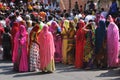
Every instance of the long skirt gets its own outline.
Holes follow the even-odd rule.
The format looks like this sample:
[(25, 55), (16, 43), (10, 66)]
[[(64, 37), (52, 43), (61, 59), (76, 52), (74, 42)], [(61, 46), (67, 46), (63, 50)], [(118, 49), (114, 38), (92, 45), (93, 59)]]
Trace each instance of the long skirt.
[(40, 69), (40, 60), (39, 49), (39, 45), (37, 43), (33, 42), (32, 43), (30, 49), (30, 71), (36, 71)]

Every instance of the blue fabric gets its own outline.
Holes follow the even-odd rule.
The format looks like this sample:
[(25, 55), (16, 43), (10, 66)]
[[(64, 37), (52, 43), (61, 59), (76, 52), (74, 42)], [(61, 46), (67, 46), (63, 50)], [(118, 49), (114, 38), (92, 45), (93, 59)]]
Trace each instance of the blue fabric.
[(104, 40), (106, 35), (106, 29), (105, 22), (101, 20), (100, 19), (97, 29), (95, 31), (95, 53), (97, 54), (102, 46)]
[(115, 2), (113, 2), (110, 8), (110, 14), (117, 13), (118, 11), (117, 7), (117, 3)]

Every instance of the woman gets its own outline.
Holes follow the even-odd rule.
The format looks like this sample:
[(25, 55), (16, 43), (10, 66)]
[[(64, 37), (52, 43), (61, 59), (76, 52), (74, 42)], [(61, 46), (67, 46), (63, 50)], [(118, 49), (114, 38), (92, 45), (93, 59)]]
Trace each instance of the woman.
[(60, 32), (61, 34), (61, 29), (57, 23), (58, 22), (52, 21), (51, 25), (49, 29), (50, 31), (53, 35), (55, 47), (55, 62), (61, 62), (62, 60), (62, 41), (61, 36)]
[(80, 20), (78, 24), (79, 28), (77, 32), (76, 33), (76, 48), (75, 61), (75, 67), (78, 68), (82, 68), (83, 66), (83, 58), (84, 52), (85, 38), (85, 33), (83, 29), (82, 29), (85, 25), (84, 21)]
[(109, 68), (114, 67), (118, 67), (119, 64), (120, 66), (119, 61), (119, 57), (118, 59), (119, 53), (119, 31), (118, 27), (113, 21), (111, 16), (109, 16), (110, 24), (108, 25), (107, 34), (107, 47), (108, 53), (107, 51), (108, 59), (108, 67), (111, 67)]
[(13, 54), (14, 42), (14, 38), (16, 34), (19, 30), (19, 23), (18, 22), (14, 22), (11, 30), (12, 42), (12, 56)]
[(85, 33), (86, 41), (84, 48), (84, 58), (83, 63), (84, 61), (84, 66), (82, 66), (86, 69), (91, 69), (93, 66), (94, 52), (94, 48), (95, 44), (94, 46), (95, 36), (95, 26), (93, 26), (94, 23), (90, 21), (83, 29), (87, 32)]
[(40, 62), (41, 66), (40, 64), (40, 69), (44, 72), (53, 72), (55, 69), (54, 57), (55, 49), (53, 37), (52, 33), (49, 31), (49, 27), (46, 25), (44, 25), (44, 26), (38, 37), (38, 39), (40, 47)]
[(30, 71), (35, 71), (39, 70), (40, 66), (40, 62), (39, 49), (38, 37), (38, 33), (39, 29), (40, 28), (38, 24), (36, 24), (33, 28), (30, 33), (30, 38), (29, 51), (29, 59), (30, 67)]
[(24, 25), (24, 21), (22, 21), (20, 26), (19, 29), (19, 30), (16, 34), (14, 38), (14, 43), (13, 54), (12, 58), (14, 65), (14, 69), (15, 71), (24, 72), (28, 71), (28, 62), (27, 47), (27, 39), (28, 41), (27, 36), (28, 38), (27, 34), (28, 36), (26, 29), (26, 27)]
[(67, 64), (67, 59), (68, 61), (67, 57), (67, 53), (68, 41), (68, 32), (69, 24), (69, 20), (64, 20), (62, 32), (61, 31), (62, 37), (62, 63)]
[(95, 61), (94, 59), (95, 65), (99, 68), (103, 68), (107, 67), (107, 56), (106, 58), (107, 54), (107, 51), (106, 46), (107, 48), (106, 41), (106, 26), (105, 21), (101, 20), (100, 19), (99, 24), (95, 31)]
[(70, 26), (68, 30), (68, 34), (69, 32), (68, 37), (68, 43), (67, 52), (68, 64), (74, 64), (75, 59), (74, 61), (75, 57), (75, 36), (76, 32), (75, 25), (73, 21), (70, 21)]

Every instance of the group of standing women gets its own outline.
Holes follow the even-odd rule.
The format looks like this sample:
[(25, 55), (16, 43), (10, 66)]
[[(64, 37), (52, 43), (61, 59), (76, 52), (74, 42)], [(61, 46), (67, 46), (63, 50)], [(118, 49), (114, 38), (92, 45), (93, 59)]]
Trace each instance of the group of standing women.
[[(50, 32), (48, 26), (46, 25), (45, 24), (42, 30), (41, 30), (39, 25), (37, 24), (35, 24), (33, 28), (31, 30), (29, 34), (28, 33), (26, 29), (25, 22), (26, 21), (21, 21), (18, 23), (19, 22), (14, 22), (15, 26), (14, 24), (12, 30), (16, 31), (16, 33), (12, 33), (15, 35), (13, 36), (12, 34), (13, 39), (14, 37), (13, 41), (12, 58), (12, 59), (14, 66), (14, 70), (17, 71), (21, 72), (34, 71), (42, 70), (44, 72), (53, 72), (55, 70), (54, 55), (55, 50), (52, 33)], [(15, 25), (18, 24), (17, 26)]]
[[(12, 43), (12, 61), (14, 65), (14, 70), (19, 72), (36, 71), (40, 70), (43, 72), (53, 72), (55, 69), (55, 62), (62, 62), (63, 64), (74, 65), (75, 65), (75, 68), (82, 68), (86, 69), (99, 68), (116, 67), (120, 66), (119, 53), (119, 31), (118, 27), (114, 22), (111, 17), (110, 15), (109, 18), (109, 24), (107, 28), (106, 23), (103, 19), (99, 19), (98, 27), (93, 20), (89, 20), (89, 22), (85, 24), (84, 20), (80, 19), (76, 24), (74, 20), (68, 20), (64, 18), (60, 21), (58, 22), (54, 21), (50, 21), (46, 23), (40, 22), (41, 23), (33, 22), (32, 24), (28, 21), (23, 20), (19, 21), (15, 21), (11, 29)], [(34, 27), (29, 27), (25, 24), (29, 22), (29, 26), (33, 26)], [(4, 39), (4, 35), (3, 34), (3, 39)]]
[(110, 25), (106, 26), (106, 22), (102, 19), (100, 19), (97, 27), (96, 28), (93, 22), (91, 24), (91, 22), (87, 25), (85, 26), (84, 22), (79, 22), (80, 25), (81, 23), (80, 27), (77, 32), (76, 37), (76, 49), (75, 66), (77, 68), (84, 68), (86, 69), (97, 68), (95, 67), (100, 68), (112, 68), (120, 66), (119, 53), (119, 31), (118, 27), (114, 22), (111, 16), (109, 16), (109, 24)]
[[(84, 20), (80, 19), (77, 24), (77, 26), (74, 22), (68, 20), (64, 20), (62, 27), (62, 33), (61, 31), (62, 37), (62, 62), (65, 64), (71, 64), (75, 65), (75, 68), (94, 69), (92, 68), (112, 68), (120, 66), (119, 53), (119, 31), (118, 27), (113, 20), (111, 16), (109, 16), (108, 20), (109, 24), (107, 26), (106, 23), (105, 19), (104, 19), (100, 17), (98, 24), (97, 26), (93, 20), (89, 20), (89, 22), (87, 23), (84, 22)], [(77, 27), (76, 29), (75, 24)]]

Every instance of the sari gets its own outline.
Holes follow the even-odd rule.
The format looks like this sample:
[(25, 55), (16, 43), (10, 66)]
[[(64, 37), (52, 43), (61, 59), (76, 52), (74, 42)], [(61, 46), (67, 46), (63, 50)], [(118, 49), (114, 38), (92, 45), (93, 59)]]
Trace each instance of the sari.
[(55, 49), (53, 37), (52, 33), (49, 31), (49, 27), (46, 25), (45, 25), (39, 35), (38, 38), (39, 43), (40, 47), (40, 62), (41, 66), (40, 64), (40, 69), (44, 72), (53, 72), (55, 69), (54, 57)]
[(62, 38), (60, 34), (61, 32), (62, 31), (57, 29), (60, 29), (59, 25), (56, 23), (58, 22), (52, 21), (51, 26), (49, 28), (50, 31), (53, 35), (55, 47), (55, 54), (54, 59), (55, 57), (55, 62), (61, 62), (62, 60)]
[(84, 52), (85, 38), (85, 33), (82, 29), (85, 25), (86, 24), (82, 21), (81, 20), (78, 24), (79, 27), (76, 33), (76, 47), (75, 60), (75, 68), (82, 68), (83, 66), (83, 58)]
[(36, 71), (40, 69), (40, 61), (39, 50), (38, 37), (38, 32), (40, 28), (39, 25), (35, 25), (35, 28), (34, 26), (30, 33), (30, 38), (29, 51), (29, 63), (30, 71)]
[(72, 21), (70, 21), (70, 26), (68, 30), (69, 35), (68, 36), (68, 43), (67, 52), (68, 64), (74, 64), (75, 58), (75, 33), (76, 35), (75, 23)]
[(69, 24), (69, 20), (64, 20), (62, 32), (61, 31), (62, 37), (62, 63), (67, 64), (67, 59), (68, 61), (67, 57), (67, 53), (68, 41), (68, 32)]
[(12, 60), (14, 64), (14, 70), (21, 72), (25, 72), (28, 71), (28, 62), (27, 47), (27, 39), (28, 41), (27, 36), (28, 38), (27, 34), (28, 36), (25, 26), (21, 24), (19, 30), (16, 34), (14, 38), (14, 44), (13, 53)]
[(84, 48), (84, 59), (83, 57), (84, 61), (83, 59), (84, 66), (82, 66), (86, 69), (90, 69), (93, 68), (94, 52), (95, 42), (95, 26), (93, 26), (93, 23), (86, 26), (86, 28), (90, 31), (86, 31), (85, 35), (86, 39), (86, 42)]
[(104, 21), (102, 19), (101, 21), (100, 19), (99, 24), (95, 31), (95, 60), (94, 61), (96, 66), (100, 68), (104, 68), (107, 67), (107, 51), (106, 46), (107, 48), (106, 39), (106, 26)]
[(108, 24), (107, 35), (107, 53), (108, 63), (108, 67), (118, 67), (119, 61), (119, 57), (118, 59), (119, 53), (119, 31), (118, 27), (114, 22), (110, 22), (109, 26)]
[(13, 54), (14, 42), (14, 38), (16, 34), (19, 30), (19, 23), (18, 22), (14, 22), (10, 33), (11, 33), (12, 39), (12, 56)]
[(99, 24), (96, 30), (95, 31), (95, 53), (97, 54), (100, 50), (100, 49), (102, 46), (102, 44), (105, 38), (106, 34), (105, 22), (101, 20), (100, 19)]

